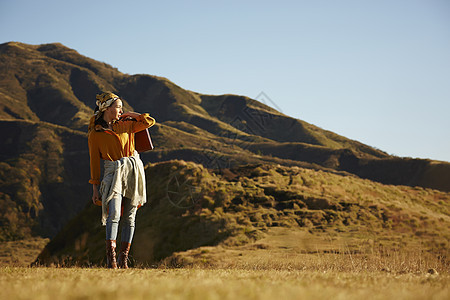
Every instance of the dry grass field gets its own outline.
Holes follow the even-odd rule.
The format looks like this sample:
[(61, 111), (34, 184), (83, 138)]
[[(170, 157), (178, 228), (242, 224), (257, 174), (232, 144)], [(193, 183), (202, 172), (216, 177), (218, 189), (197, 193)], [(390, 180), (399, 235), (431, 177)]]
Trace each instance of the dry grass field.
[(155, 265), (146, 265), (133, 260), (134, 268), (127, 270), (110, 270), (101, 268), (59, 267), (20, 267), (6, 266), (0, 267), (0, 299), (118, 299), (122, 297), (128, 299), (330, 299), (450, 299), (450, 266), (446, 256), (414, 249), (386, 247), (351, 237), (312, 234), (307, 231), (284, 228), (273, 228), (262, 238), (254, 242), (239, 246), (209, 246), (178, 252)]
[(234, 268), (217, 269), (201, 268), (112, 270), (92, 268), (15, 268), (8, 267), (0, 269), (0, 299), (160, 299), (450, 299), (449, 275), (415, 274), (396, 274), (384, 272), (369, 272), (365, 271), (345, 272), (320, 270), (316, 271), (302, 270), (275, 269), (257, 270)]

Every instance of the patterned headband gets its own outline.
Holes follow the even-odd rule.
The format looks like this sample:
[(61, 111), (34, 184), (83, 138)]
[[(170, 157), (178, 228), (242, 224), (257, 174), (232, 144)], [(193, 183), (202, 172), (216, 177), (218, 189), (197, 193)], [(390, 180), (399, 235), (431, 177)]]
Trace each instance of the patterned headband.
[(96, 101), (96, 105), (99, 107), (99, 111), (102, 112), (103, 112), (115, 101), (121, 98), (117, 97), (114, 97), (102, 102), (99, 100)]

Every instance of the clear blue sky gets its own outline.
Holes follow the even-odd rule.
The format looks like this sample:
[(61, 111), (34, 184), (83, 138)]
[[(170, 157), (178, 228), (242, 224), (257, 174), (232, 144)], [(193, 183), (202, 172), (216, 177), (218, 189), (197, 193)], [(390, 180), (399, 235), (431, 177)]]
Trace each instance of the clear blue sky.
[(255, 98), (263, 92), (286, 114), (400, 156), (427, 158), (450, 161), (450, 0), (382, 0), (240, 1), (70, 1), (40, 1), (0, 0), (0, 42), (17, 41), (32, 44), (59, 42), (87, 56), (112, 65), (124, 73), (133, 74), (142, 73), (163, 76), (186, 89), (208, 94), (232, 93)]

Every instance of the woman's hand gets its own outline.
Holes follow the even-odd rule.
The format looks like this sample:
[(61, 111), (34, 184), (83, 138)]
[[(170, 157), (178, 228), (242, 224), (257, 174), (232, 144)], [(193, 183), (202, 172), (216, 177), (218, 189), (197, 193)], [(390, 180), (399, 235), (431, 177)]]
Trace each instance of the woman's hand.
[(124, 119), (129, 118), (138, 118), (136, 117), (140, 116), (140, 114), (135, 112), (125, 112), (127, 113), (123, 113), (120, 118)]
[(101, 205), (101, 201), (98, 189), (98, 185), (95, 185), (94, 183), (93, 188), (93, 196), (92, 198), (93, 204), (97, 205)]

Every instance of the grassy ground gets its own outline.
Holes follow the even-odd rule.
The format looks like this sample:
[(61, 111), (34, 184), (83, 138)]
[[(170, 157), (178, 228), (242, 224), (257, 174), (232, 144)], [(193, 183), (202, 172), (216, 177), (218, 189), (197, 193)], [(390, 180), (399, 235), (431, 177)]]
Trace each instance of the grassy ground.
[(251, 270), (234, 268), (228, 269), (203, 269), (193, 268), (171, 269), (138, 269), (120, 270), (69, 268), (7, 268), (0, 268), (0, 299), (116, 299), (123, 297), (129, 299), (449, 299), (450, 294), (449, 283), (450, 275), (412, 274), (391, 274), (384, 272), (347, 272), (325, 271), (273, 270)]
[[(3, 265), (0, 269), (0, 299), (114, 299), (122, 297), (129, 299), (273, 299), (278, 297), (284, 299), (450, 299), (450, 266), (446, 255), (415, 249), (397, 249), (389, 244), (382, 246), (369, 239), (354, 238), (348, 235), (332, 236), (328, 234), (312, 234), (305, 230), (295, 230), (287, 228), (272, 228), (265, 236), (251, 243), (239, 246), (226, 246), (204, 247), (178, 252), (156, 265), (148, 266), (138, 261), (132, 261), (138, 268), (126, 270), (112, 270), (97, 268), (16, 267)], [(31, 242), (24, 249), (32, 249), (39, 241)], [(20, 257), (26, 261), (26, 256), (15, 256)]]
[(291, 299), (450, 299), (450, 266), (446, 255), (415, 249), (397, 249), (391, 245), (383, 246), (349, 236), (331, 236), (327, 234), (312, 234), (304, 230), (294, 230), (287, 228), (272, 228), (265, 236), (251, 243), (239, 246), (228, 246), (202, 247), (176, 253), (158, 264), (151, 266), (132, 260), (136, 267), (128, 270), (111, 270), (99, 268), (16, 267), (8, 266), (0, 267), (0, 299), (117, 299), (121, 297), (129, 299)]

